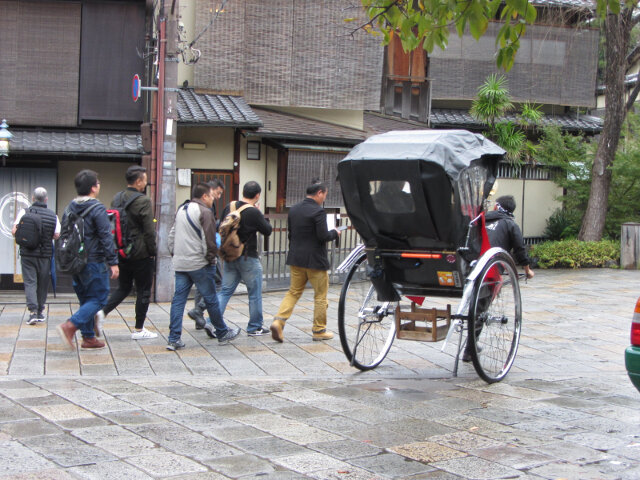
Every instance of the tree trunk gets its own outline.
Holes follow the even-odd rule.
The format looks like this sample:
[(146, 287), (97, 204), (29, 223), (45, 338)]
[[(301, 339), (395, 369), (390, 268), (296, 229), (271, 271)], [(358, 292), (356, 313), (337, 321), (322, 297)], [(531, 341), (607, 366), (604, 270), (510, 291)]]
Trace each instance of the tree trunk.
[(622, 13), (618, 15), (608, 14), (605, 23), (606, 47), (606, 73), (605, 77), (606, 87), (606, 107), (603, 132), (600, 137), (592, 169), (592, 181), (588, 203), (579, 235), (579, 240), (590, 241), (601, 241), (605, 225), (611, 179), (611, 167), (614, 161), (619, 141), (621, 129), (626, 116), (626, 106), (624, 84), (626, 69), (626, 56), (630, 33), (630, 16)]

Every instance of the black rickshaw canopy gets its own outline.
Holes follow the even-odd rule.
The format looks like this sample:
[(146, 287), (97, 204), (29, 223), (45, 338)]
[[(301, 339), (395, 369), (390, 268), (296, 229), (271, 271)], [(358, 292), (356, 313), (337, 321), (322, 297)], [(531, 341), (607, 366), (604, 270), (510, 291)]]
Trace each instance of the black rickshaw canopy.
[(479, 214), (496, 178), (498, 162), (504, 157), (506, 151), (481, 135), (462, 130), (423, 130), (419, 131), (395, 131), (373, 136), (355, 147), (338, 165), (338, 173), (346, 209), (354, 226), (369, 247), (393, 249), (422, 248), (452, 249), (463, 244), (470, 219)]

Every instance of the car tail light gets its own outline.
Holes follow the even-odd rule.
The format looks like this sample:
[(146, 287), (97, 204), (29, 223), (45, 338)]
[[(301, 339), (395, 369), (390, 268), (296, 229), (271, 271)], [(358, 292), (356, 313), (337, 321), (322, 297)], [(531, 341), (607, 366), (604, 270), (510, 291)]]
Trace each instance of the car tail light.
[(631, 329), (631, 344), (635, 346), (640, 346), (640, 297), (636, 304)]

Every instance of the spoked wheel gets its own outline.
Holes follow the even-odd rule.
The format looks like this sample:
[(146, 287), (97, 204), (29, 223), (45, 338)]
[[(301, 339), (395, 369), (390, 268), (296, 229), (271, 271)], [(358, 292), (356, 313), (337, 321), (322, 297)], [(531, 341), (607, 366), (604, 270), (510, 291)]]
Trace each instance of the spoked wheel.
[(342, 289), (339, 303), (338, 316), (339, 335), (344, 353), (353, 366), (363, 371), (372, 369), (379, 365), (389, 352), (395, 336), (395, 314), (397, 302), (378, 302), (375, 289), (366, 274), (367, 261), (366, 254), (363, 254), (350, 269)]
[(479, 376), (488, 383), (498, 382), (506, 376), (514, 361), (518, 347), (521, 330), (521, 301), (517, 270), (509, 254), (502, 252), (490, 259), (478, 277), (471, 301), (469, 313), (469, 333), (467, 338), (474, 367)]

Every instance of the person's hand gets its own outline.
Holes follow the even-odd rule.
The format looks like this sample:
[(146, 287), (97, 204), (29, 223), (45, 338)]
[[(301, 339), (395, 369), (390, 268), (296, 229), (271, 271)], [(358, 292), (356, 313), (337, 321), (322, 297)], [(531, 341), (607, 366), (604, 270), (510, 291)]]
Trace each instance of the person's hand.
[(337, 233), (339, 237), (341, 235), (342, 231), (338, 229), (334, 229)]
[(119, 269), (118, 265), (114, 265), (110, 266), (111, 271), (111, 275), (110, 278), (113, 279), (117, 279), (119, 276)]
[(524, 268), (525, 274), (527, 279), (532, 279), (535, 275), (533, 271), (529, 266), (525, 266)]

